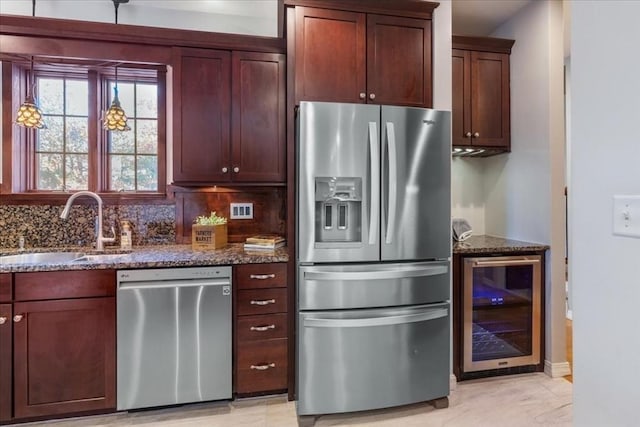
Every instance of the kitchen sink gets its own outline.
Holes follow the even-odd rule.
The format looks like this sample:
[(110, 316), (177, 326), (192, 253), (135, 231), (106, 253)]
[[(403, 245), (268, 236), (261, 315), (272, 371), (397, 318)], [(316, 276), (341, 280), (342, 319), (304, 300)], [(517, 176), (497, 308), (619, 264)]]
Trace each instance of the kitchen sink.
[(101, 263), (105, 263), (117, 261), (121, 260), (128, 256), (128, 254), (89, 254), (83, 255), (70, 261), (75, 262), (86, 262)]
[(86, 255), (82, 252), (45, 252), (41, 253), (25, 253), (13, 255), (0, 256), (0, 263), (5, 264), (27, 264), (50, 263), (56, 264), (61, 263), (66, 263), (80, 259)]

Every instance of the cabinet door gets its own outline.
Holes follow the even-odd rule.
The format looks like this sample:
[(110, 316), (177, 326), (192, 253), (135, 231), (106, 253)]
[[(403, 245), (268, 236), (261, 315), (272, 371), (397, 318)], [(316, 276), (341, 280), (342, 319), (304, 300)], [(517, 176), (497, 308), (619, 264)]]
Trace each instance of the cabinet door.
[(285, 56), (278, 54), (243, 52), (233, 52), (232, 59), (233, 100), (232, 105), (232, 150), (231, 173), (233, 181), (246, 182), (284, 182), (286, 169), (285, 108)]
[(505, 54), (488, 52), (471, 51), (471, 115), (473, 137), (472, 145), (510, 148), (510, 108), (509, 85), (509, 56)]
[(469, 51), (453, 49), (452, 54), (452, 144), (455, 146), (467, 146), (471, 145), (471, 137), (472, 133), (471, 122), (471, 101), (470, 97), (471, 75), (470, 69), (471, 61)]
[(431, 45), (431, 24), (430, 20), (368, 14), (367, 19), (367, 102), (381, 104), (413, 106), (428, 108), (432, 106)]
[(21, 320), (13, 323), (14, 329), (14, 409), (16, 418), (40, 416), (115, 408), (115, 297), (67, 300), (20, 302), (14, 304), (14, 315), (22, 315)]
[(0, 422), (10, 420), (11, 418), (12, 396), (12, 349), (12, 308), (11, 304), (0, 304)]
[(344, 102), (365, 102), (366, 92), (365, 51), (366, 25), (365, 14), (303, 7), (295, 7), (295, 101), (297, 105), (301, 100)]
[(230, 52), (224, 51), (192, 49), (176, 49), (174, 59), (174, 163), (173, 178), (176, 183), (206, 183), (228, 181), (230, 177), (230, 125), (231, 57)]

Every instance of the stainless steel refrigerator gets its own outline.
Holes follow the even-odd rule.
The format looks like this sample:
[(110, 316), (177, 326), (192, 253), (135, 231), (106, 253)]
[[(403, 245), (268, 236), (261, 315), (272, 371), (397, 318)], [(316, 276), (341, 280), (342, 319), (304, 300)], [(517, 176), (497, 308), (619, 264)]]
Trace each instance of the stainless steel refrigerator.
[(447, 397), (449, 393), (450, 356), (450, 173), (451, 133), (450, 112), (408, 107), (314, 102), (301, 102), (297, 117), (297, 366), (297, 409), (299, 415), (338, 413), (394, 406)]

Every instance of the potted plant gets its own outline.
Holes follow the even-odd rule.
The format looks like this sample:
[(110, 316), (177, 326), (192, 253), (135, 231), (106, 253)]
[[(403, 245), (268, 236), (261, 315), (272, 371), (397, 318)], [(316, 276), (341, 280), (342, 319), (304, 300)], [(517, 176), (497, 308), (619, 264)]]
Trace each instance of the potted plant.
[(227, 218), (216, 215), (216, 212), (211, 212), (210, 216), (198, 216), (194, 221), (192, 228), (192, 247), (195, 249), (216, 249), (224, 247), (227, 245)]

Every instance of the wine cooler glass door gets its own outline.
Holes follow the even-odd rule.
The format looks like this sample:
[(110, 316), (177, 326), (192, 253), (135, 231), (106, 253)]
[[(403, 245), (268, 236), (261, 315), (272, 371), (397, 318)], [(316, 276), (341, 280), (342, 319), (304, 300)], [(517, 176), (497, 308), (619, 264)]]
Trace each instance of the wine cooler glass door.
[(539, 364), (540, 358), (541, 256), (529, 256), (466, 258), (464, 265), (464, 354), (463, 367), (466, 372)]

